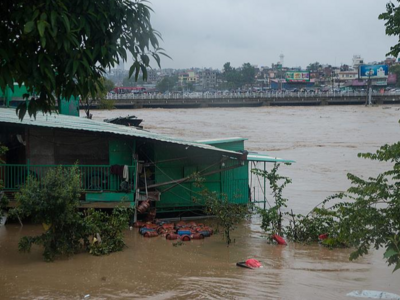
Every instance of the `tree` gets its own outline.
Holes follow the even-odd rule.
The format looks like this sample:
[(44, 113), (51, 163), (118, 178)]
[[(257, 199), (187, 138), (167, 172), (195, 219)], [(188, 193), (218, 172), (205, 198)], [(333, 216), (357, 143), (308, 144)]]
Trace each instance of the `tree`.
[[(201, 177), (198, 173), (195, 173), (190, 176), (194, 179), (194, 186), (202, 190), (198, 194), (202, 200), (205, 205), (205, 213), (216, 217), (217, 224), (223, 228), (222, 234), (225, 239), (228, 246), (232, 243), (231, 232), (235, 229), (237, 225), (244, 221), (251, 214), (250, 210), (250, 206), (246, 204), (239, 204), (233, 203), (229, 201), (226, 194), (223, 194), (212, 191), (205, 187), (204, 182), (205, 179)], [(197, 202), (199, 199), (195, 197), (192, 201)]]
[(102, 106), (104, 104), (111, 103), (111, 108), (109, 106), (107, 107), (99, 107), (102, 109), (109, 109), (113, 108), (114, 107), (114, 103), (112, 100), (108, 101), (105, 99), (108, 91), (106, 88), (107, 84), (109, 88), (114, 85), (111, 81), (103, 77), (102, 77), (100, 81), (101, 84), (95, 84), (95, 91), (94, 98), (92, 94), (85, 97), (82, 96), (80, 99), (80, 104), (84, 107), (85, 113), (87, 118), (91, 119), (93, 117), (90, 113), (90, 108), (94, 103), (99, 102), (100, 102)]
[(188, 82), (187, 85), (187, 90), (191, 92), (193, 92), (195, 90), (195, 86), (193, 82)]
[(241, 87), (241, 76), (239, 72), (235, 68), (231, 67), (230, 63), (228, 62), (224, 64), (223, 77), (223, 78), (226, 82), (226, 86), (225, 86), (222, 88), (235, 89)]
[(275, 163), (271, 171), (262, 170), (258, 169), (252, 169), (251, 172), (257, 175), (261, 176), (265, 178), (269, 181), (270, 186), (274, 200), (275, 204), (268, 209), (259, 209), (259, 212), (262, 218), (262, 223), (261, 228), (265, 231), (271, 235), (276, 234), (282, 235), (282, 223), (283, 217), (282, 212), (282, 208), (287, 207), (287, 201), (289, 200), (283, 197), (283, 190), (286, 186), (292, 182), (290, 178), (279, 175), (278, 172), (280, 164)]
[(170, 91), (174, 89), (178, 81), (178, 77), (176, 76), (165, 76), (162, 80), (157, 83), (156, 88), (158, 91), (163, 92)]
[(114, 82), (106, 78), (104, 78), (104, 87), (106, 92), (110, 92), (111, 91), (115, 88), (115, 86)]
[(255, 80), (256, 71), (254, 67), (249, 63), (244, 63), (242, 66), (241, 70), (242, 84), (243, 85), (247, 84), (250, 85), (254, 84)]
[(65, 255), (70, 256), (81, 250), (87, 251), (94, 255), (102, 255), (122, 250), (124, 246), (122, 231), (127, 227), (131, 211), (126, 208), (116, 207), (110, 215), (106, 212), (90, 210), (85, 212), (80, 212), (78, 208), (81, 189), (81, 175), (77, 166), (65, 168), (59, 167), (50, 169), (40, 181), (33, 177), (29, 177), (26, 183), (16, 195), (18, 206), (10, 213), (22, 217), (30, 217), (33, 222), (40, 223), (45, 227), (45, 232), (38, 236), (26, 236), (21, 238), (18, 246), (20, 251), (29, 253), (33, 244), (45, 247), (43, 255), (46, 261), (52, 261), (58, 256)]
[[(385, 31), (387, 35), (392, 36), (400, 36), (400, 7), (392, 2), (390, 2), (386, 4), (386, 12), (380, 14), (378, 18), (382, 20), (386, 21), (385, 26), (386, 27)], [(390, 56), (392, 56), (396, 57), (399, 55), (400, 51), (400, 42), (390, 48), (390, 52), (385, 55)], [(396, 2), (400, 2), (399, 0)]]
[(233, 71), (234, 69), (231, 67), (230, 62), (228, 62), (224, 64), (223, 69), (223, 73), (229, 73)]
[(318, 62), (314, 62), (316, 63), (311, 63), (307, 66), (306, 70), (309, 71), (317, 71), (321, 68), (322, 68), (321, 64)]
[(231, 232), (242, 222), (250, 215), (250, 210), (247, 205), (239, 204), (232, 203), (228, 200), (226, 195), (218, 195), (214, 192), (207, 191), (207, 192), (202, 194), (206, 197), (206, 212), (207, 214), (215, 216), (219, 225), (223, 227), (223, 235), (226, 240), (228, 247), (232, 241), (231, 236)]
[(395, 265), (394, 272), (400, 268), (400, 153), (400, 141), (394, 144), (381, 146), (375, 153), (362, 153), (357, 156), (386, 163), (393, 163), (392, 168), (379, 174), (375, 177), (370, 177), (366, 179), (350, 173), (347, 175), (352, 184), (347, 192), (332, 196), (326, 203), (332, 199), (346, 199), (349, 201), (340, 202), (331, 208), (337, 212), (339, 220), (339, 228), (342, 238), (347, 241), (349, 245), (355, 247), (356, 251), (351, 254), (350, 258), (355, 259), (367, 253), (371, 247), (378, 249), (383, 246), (386, 250), (384, 257), (389, 265)]
[[(328, 197), (323, 203), (323, 207), (314, 209), (307, 216), (288, 214), (292, 220), (285, 230), (289, 238), (295, 241), (317, 241), (320, 234), (324, 234), (326, 238), (322, 244), (329, 247), (355, 247), (349, 258), (353, 260), (368, 253), (372, 247), (376, 249), (385, 248), (384, 257), (388, 265), (394, 265), (394, 271), (400, 269), (400, 150), (400, 141), (394, 144), (381, 146), (375, 153), (361, 153), (357, 156), (364, 158), (392, 164), (391, 168), (379, 174), (375, 177), (364, 178), (350, 173), (346, 176), (351, 182), (351, 187), (345, 192)], [(330, 208), (326, 206), (333, 204)]]
[(23, 103), (16, 109), (21, 120), (26, 113), (35, 116), (37, 111), (50, 112), (54, 109), (57, 99), (62, 98), (69, 99), (73, 96), (87, 97), (89, 95), (95, 97), (97, 87), (103, 85), (101, 79), (107, 68), (113, 68), (120, 60), (127, 61), (128, 53), (133, 57), (133, 63), (129, 71), (129, 78), (134, 74), (137, 79), (141, 71), (145, 80), (151, 57), (160, 65), (160, 55), (166, 55), (159, 46), (160, 34), (152, 28), (150, 21), (150, 7), (146, 5), (144, 0), (108, 0), (100, 1), (78, 0), (65, 1), (23, 0), (2, 0), (0, 4), (2, 15), (0, 23), (0, 89), (4, 90), (8, 86), (13, 88), (15, 82), (25, 85), (31, 97), (29, 104)]
[(81, 181), (79, 170), (76, 166), (67, 170), (60, 167), (49, 170), (43, 179), (42, 183), (33, 177), (29, 177), (26, 183), (16, 195), (18, 205), (14, 212), (18, 214), (21, 218), (26, 217), (30, 217), (35, 222), (41, 224), (45, 224), (50, 227), (42, 235), (34, 237), (24, 237), (20, 240), (19, 247), (20, 251), (29, 252), (33, 244), (43, 245), (44, 249), (44, 257), (47, 261), (51, 261), (58, 255), (71, 255), (79, 251), (82, 247), (80, 240), (83, 239), (87, 245), (88, 242), (85, 225), (81, 216), (77, 209), (79, 202)]
[(391, 67), (390, 65), (389, 72), (397, 75), (397, 77), (396, 86), (400, 86), (400, 65), (392, 65)]

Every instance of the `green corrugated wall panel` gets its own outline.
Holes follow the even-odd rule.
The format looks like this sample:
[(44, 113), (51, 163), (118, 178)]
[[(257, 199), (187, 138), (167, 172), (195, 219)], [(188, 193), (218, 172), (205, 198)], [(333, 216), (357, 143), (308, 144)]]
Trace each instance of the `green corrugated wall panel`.
[(72, 96), (68, 102), (65, 98), (64, 100), (64, 98), (60, 100), (59, 106), (59, 110), (60, 114), (74, 116), (79, 116), (79, 97), (74, 97)]
[(19, 85), (15, 83), (14, 86), (14, 90), (13, 92), (10, 88), (10, 97), (15, 98), (23, 98), (23, 95), (28, 93), (26, 87), (23, 85), (19, 86)]
[(120, 140), (110, 140), (109, 143), (109, 161), (110, 165), (118, 164), (119, 165), (132, 165), (132, 157), (134, 146), (134, 142), (129, 141), (131, 142)]
[[(198, 155), (197, 151), (186, 151), (171, 145), (159, 145), (155, 147), (155, 161), (159, 162), (155, 171), (155, 183), (159, 183), (184, 178), (194, 173), (203, 171), (205, 173), (220, 169), (222, 165), (220, 162), (221, 156), (210, 157), (210, 155), (204, 156)], [(216, 173), (205, 177), (204, 185), (208, 190), (226, 194), (230, 202), (237, 203), (248, 203), (248, 165), (245, 161), (243, 166), (220, 173)], [(164, 186), (160, 188), (161, 194), (161, 200), (156, 204), (158, 208), (189, 207), (203, 205), (204, 203), (200, 201), (199, 188), (196, 187), (193, 182), (185, 182), (165, 192), (162, 191), (174, 185)], [(239, 160), (226, 160), (223, 165), (226, 168), (237, 165)], [(197, 203), (193, 202), (193, 198), (199, 199)], [(178, 158), (183, 158), (187, 158), (183, 160), (178, 160)], [(161, 162), (166, 160), (173, 160), (168, 162)]]
[[(241, 203), (243, 204), (248, 202), (248, 187), (249, 189), (248, 180), (248, 165), (246, 161), (242, 167), (241, 167), (226, 171), (221, 174), (222, 182), (222, 192), (227, 195), (229, 200), (234, 203)], [(238, 163), (237, 161), (227, 161), (227, 167), (234, 165)]]
[[(133, 158), (132, 156), (135, 143), (131, 141), (115, 140), (109, 140), (109, 165), (127, 165), (131, 166), (133, 162)], [(119, 185), (120, 179), (118, 175), (111, 174), (111, 189), (119, 189)]]
[[(155, 170), (155, 182), (159, 183), (179, 179), (189, 176), (195, 172), (205, 171), (204, 173), (213, 171), (222, 167), (218, 163), (221, 158), (219, 154), (215, 155), (206, 154), (202, 151), (193, 148), (189, 150), (173, 145), (157, 144), (155, 147), (155, 160), (159, 162)], [(161, 195), (161, 200), (156, 204), (158, 208), (181, 207), (189, 207), (198, 206), (198, 203), (193, 202), (193, 197), (199, 198), (198, 189), (194, 187), (192, 180), (178, 185), (171, 185), (160, 187)], [(208, 188), (220, 192), (220, 173), (205, 177), (204, 185)], [(162, 192), (172, 186), (173, 188), (165, 192)], [(166, 160), (172, 160), (174, 161), (161, 162)]]

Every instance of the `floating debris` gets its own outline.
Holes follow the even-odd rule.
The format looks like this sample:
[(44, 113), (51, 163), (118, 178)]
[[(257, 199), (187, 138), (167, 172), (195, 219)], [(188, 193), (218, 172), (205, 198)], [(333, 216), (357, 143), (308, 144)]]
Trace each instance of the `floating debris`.
[(352, 297), (364, 298), (377, 299), (391, 299), (400, 300), (400, 296), (392, 293), (390, 293), (379, 291), (365, 290), (361, 290), (363, 291), (354, 291), (352, 292), (347, 294), (347, 296)]

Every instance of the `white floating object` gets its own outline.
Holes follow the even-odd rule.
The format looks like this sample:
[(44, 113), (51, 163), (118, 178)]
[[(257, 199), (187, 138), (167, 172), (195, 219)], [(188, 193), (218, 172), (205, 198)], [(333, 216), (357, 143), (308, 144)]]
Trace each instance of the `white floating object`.
[(389, 299), (400, 300), (400, 296), (392, 293), (390, 293), (379, 291), (364, 290), (360, 291), (354, 291), (350, 293), (347, 294), (347, 296), (352, 297), (364, 298), (377, 299)]
[(6, 213), (2, 216), (0, 216), (0, 226), (4, 226), (7, 220), (8, 214)]

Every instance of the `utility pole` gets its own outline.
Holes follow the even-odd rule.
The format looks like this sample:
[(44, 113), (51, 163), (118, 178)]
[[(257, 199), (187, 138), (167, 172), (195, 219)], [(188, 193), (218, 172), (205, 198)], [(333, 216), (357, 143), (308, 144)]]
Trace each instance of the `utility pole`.
[(366, 104), (365, 103), (366, 107), (368, 105), (372, 105), (372, 95), (371, 78), (371, 72), (374, 72), (370, 69), (368, 73), (367, 91)]

